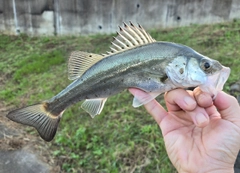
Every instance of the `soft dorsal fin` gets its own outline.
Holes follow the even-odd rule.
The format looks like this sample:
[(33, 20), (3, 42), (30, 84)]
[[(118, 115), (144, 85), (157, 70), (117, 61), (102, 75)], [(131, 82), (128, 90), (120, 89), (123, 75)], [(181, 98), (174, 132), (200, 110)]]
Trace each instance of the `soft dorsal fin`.
[(68, 77), (70, 80), (74, 80), (78, 78), (88, 69), (94, 64), (100, 60), (104, 58), (104, 56), (96, 54), (79, 51), (75, 51), (73, 52), (72, 52), (69, 58), (68, 65)]
[(110, 47), (111, 50), (106, 53), (109, 55), (111, 55), (117, 53), (142, 45), (154, 42), (156, 41), (145, 31), (141, 25), (138, 25), (138, 27), (134, 25), (130, 22), (130, 26), (125, 23), (123, 28), (119, 26), (120, 30), (120, 31), (116, 33), (118, 34), (117, 37), (114, 37), (114, 41), (112, 43), (112, 47)]

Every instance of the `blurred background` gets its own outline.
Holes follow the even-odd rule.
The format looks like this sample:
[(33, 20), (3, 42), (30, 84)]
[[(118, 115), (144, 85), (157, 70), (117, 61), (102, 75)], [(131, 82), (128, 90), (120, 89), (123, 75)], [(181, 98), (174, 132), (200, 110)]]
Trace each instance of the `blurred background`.
[[(176, 172), (168, 158), (162, 138), (161, 131), (150, 115), (141, 107), (136, 109), (132, 107), (132, 96), (126, 91), (109, 98), (101, 114), (92, 119), (87, 113), (80, 109), (80, 104), (73, 105), (64, 112), (57, 134), (52, 142), (46, 142), (41, 139), (35, 129), (9, 121), (5, 116), (10, 110), (41, 102), (54, 96), (72, 82), (67, 79), (67, 63), (70, 52), (77, 50), (102, 54), (109, 50), (110, 43), (118, 30), (118, 25), (123, 26), (123, 22), (131, 21), (135, 24), (141, 24), (156, 41), (166, 41), (180, 43), (191, 47), (202, 54), (219, 61), (224, 65), (231, 68), (231, 74), (224, 87), (224, 91), (231, 94), (240, 100), (240, 1), (236, 0), (133, 0), (13, 0), (0, 0), (0, 157), (0, 173), (4, 172), (33, 173), (37, 172), (48, 173), (73, 172), (78, 173), (107, 172), (116, 173), (120, 172), (139, 173), (157, 172), (166, 173), (172, 173)], [(237, 159), (234, 172), (240, 172), (240, 159)], [(156, 99), (164, 105), (162, 95)]]
[(9, 34), (16, 34), (23, 33), (36, 36), (37, 35), (76, 35), (100, 33), (113, 33), (117, 30), (117, 26), (123, 22), (127, 22), (130, 20), (134, 23), (141, 23), (146, 29), (157, 28), (166, 28), (184, 26), (192, 24), (209, 24), (232, 20), (236, 18), (240, 18), (240, 2), (237, 0), (178, 0), (150, 0), (146, 1), (142, 0), (90, 0), (67, 0), (69, 1), (60, 0), (0, 0), (0, 30)]

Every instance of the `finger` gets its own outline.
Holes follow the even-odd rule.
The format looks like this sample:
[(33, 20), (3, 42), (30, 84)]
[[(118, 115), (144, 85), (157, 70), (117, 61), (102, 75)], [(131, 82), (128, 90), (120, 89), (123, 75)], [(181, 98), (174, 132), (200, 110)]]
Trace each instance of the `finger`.
[(167, 116), (168, 113), (166, 111), (155, 99), (151, 101), (144, 105), (144, 106), (148, 113), (152, 115), (155, 120), (158, 124), (159, 126), (161, 122), (164, 117)]
[(179, 122), (184, 125), (190, 125), (194, 124), (198, 127), (205, 127), (209, 122), (209, 118), (210, 118), (204, 108), (198, 107), (192, 111), (188, 111), (184, 112), (185, 111), (172, 112), (168, 112), (178, 118), (178, 122)]
[[(166, 110), (155, 100), (155, 99), (151, 101), (144, 105), (145, 108), (149, 114), (151, 114), (157, 123), (158, 123), (159, 125), (162, 120), (167, 114)], [(134, 96), (136, 95), (141, 96), (139, 95), (143, 96), (147, 94), (147, 93), (139, 89), (133, 88), (129, 88), (129, 92), (133, 94)]]
[(213, 101), (211, 95), (207, 93), (201, 91), (199, 87), (195, 88), (193, 92), (194, 94), (194, 96), (196, 100), (198, 105), (205, 108), (208, 107), (210, 107), (213, 103)]
[(221, 117), (220, 113), (218, 111), (214, 105), (209, 106), (211, 107), (205, 108), (205, 109), (207, 113), (209, 116), (210, 120), (216, 119), (220, 119)]
[(209, 117), (207, 113), (204, 108), (198, 107), (196, 107), (196, 109), (192, 111), (188, 111), (187, 113), (191, 118), (194, 123), (197, 127), (201, 127), (202, 128), (206, 126), (207, 124), (208, 126), (209, 121)]
[(239, 105), (237, 101), (234, 97), (229, 95), (222, 91), (220, 92), (219, 92), (215, 100), (214, 99), (214, 104), (218, 110), (221, 115), (222, 118), (232, 122), (240, 126), (240, 109)]
[(166, 93), (165, 96), (166, 105), (168, 109), (168, 111), (180, 111), (178, 110), (190, 111), (195, 109), (197, 105), (195, 100), (194, 100), (193, 96), (192, 96), (186, 91), (182, 89), (174, 89), (176, 90), (172, 90)]

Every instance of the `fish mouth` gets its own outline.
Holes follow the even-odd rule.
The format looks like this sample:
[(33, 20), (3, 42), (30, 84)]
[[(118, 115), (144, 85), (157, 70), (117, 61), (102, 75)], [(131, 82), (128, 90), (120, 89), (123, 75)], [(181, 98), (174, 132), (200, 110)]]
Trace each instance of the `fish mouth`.
[(228, 67), (223, 66), (223, 68), (217, 73), (213, 75), (207, 77), (206, 83), (202, 85), (199, 86), (202, 91), (208, 93), (215, 99), (219, 91), (221, 91), (230, 74), (230, 68)]

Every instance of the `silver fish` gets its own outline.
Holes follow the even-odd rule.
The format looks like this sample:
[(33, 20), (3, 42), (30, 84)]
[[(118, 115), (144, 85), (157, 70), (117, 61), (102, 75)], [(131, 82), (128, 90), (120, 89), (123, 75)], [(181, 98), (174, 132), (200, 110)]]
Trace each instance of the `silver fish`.
[(148, 93), (148, 96), (143, 98), (139, 97), (135, 97), (133, 101), (133, 106), (137, 107), (149, 102), (155, 98), (160, 94), (176, 88), (200, 87), (202, 91), (210, 93), (215, 97), (218, 91), (222, 89), (230, 73), (230, 69), (221, 65), (218, 61), (209, 58), (184, 45), (168, 42), (158, 42), (151, 37), (141, 26), (136, 26), (131, 23), (128, 26), (125, 22), (124, 27), (120, 27), (117, 37), (115, 37), (109, 52), (103, 55), (100, 55), (78, 51), (73, 52), (70, 56), (68, 65), (69, 71), (69, 79), (74, 81), (61, 92), (47, 101), (20, 109), (10, 111), (6, 117), (16, 122), (35, 127), (43, 139), (50, 142), (54, 137), (61, 117), (65, 109), (69, 106), (82, 100), (85, 100), (81, 107), (89, 113), (93, 117), (101, 112), (108, 97), (118, 93), (128, 88), (138, 88)]

